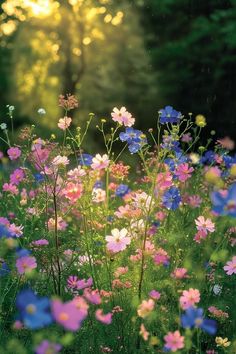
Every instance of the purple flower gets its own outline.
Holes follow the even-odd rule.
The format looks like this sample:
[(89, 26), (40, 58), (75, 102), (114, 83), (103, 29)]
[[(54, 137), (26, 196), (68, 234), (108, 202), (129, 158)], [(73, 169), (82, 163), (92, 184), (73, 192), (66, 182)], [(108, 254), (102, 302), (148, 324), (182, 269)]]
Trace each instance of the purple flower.
[(63, 347), (59, 344), (50, 342), (48, 340), (44, 340), (36, 347), (35, 352), (35, 354), (46, 354), (50, 353), (51, 354), (55, 354), (59, 352), (62, 348)]

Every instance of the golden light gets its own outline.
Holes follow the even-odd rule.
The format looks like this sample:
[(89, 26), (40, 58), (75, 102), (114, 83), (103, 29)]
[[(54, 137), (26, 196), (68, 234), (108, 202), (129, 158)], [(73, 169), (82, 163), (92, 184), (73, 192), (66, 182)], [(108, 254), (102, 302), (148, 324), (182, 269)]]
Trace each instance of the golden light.
[(85, 45), (89, 45), (91, 42), (92, 41), (90, 37), (85, 37), (83, 40), (83, 44)]
[(11, 35), (15, 30), (16, 28), (16, 24), (13, 20), (9, 20), (8, 22), (2, 24), (0, 28), (3, 34), (7, 36)]
[(29, 9), (30, 12), (33, 17), (46, 17), (50, 15), (52, 15), (51, 14), (55, 8), (59, 7), (59, 3), (57, 2), (53, 2), (50, 0), (34, 0), (36, 1), (30, 0), (24, 0), (22, 5), (24, 6), (22, 7)]

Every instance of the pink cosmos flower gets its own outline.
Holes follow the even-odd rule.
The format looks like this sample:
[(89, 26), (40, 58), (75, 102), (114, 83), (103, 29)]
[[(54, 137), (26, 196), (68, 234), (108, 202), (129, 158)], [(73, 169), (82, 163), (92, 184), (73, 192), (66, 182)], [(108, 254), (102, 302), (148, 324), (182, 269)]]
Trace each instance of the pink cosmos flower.
[(65, 116), (64, 118), (59, 119), (58, 127), (63, 130), (65, 130), (71, 125), (72, 119), (69, 117)]
[(190, 207), (195, 208), (199, 207), (201, 205), (202, 201), (201, 197), (200, 197), (197, 195), (191, 195), (193, 196), (189, 196), (188, 199), (188, 203)]
[(4, 192), (8, 192), (14, 195), (18, 195), (19, 193), (19, 191), (17, 187), (11, 183), (4, 183), (2, 188)]
[(92, 201), (96, 203), (100, 203), (105, 201), (106, 199), (106, 194), (105, 190), (104, 190), (101, 188), (93, 188), (92, 193)]
[(232, 260), (227, 262), (225, 266), (222, 268), (225, 270), (227, 275), (229, 275), (236, 274), (236, 256), (233, 256)]
[(131, 243), (131, 239), (128, 235), (128, 233), (127, 229), (123, 228), (124, 229), (119, 230), (115, 228), (111, 232), (112, 235), (106, 236), (107, 245), (107, 249), (112, 252), (115, 253), (125, 250), (128, 244), (129, 245)]
[(103, 310), (102, 309), (98, 309), (97, 311), (96, 309), (95, 315), (96, 319), (102, 323), (107, 325), (111, 324), (112, 320), (112, 313), (103, 314)]
[(44, 239), (38, 239), (40, 240), (33, 241), (32, 240), (31, 245), (40, 247), (41, 246), (45, 246), (49, 244), (48, 240)]
[(90, 287), (93, 285), (93, 280), (91, 277), (87, 279), (87, 281), (84, 279), (78, 280), (77, 283), (77, 289), (79, 290)]
[(11, 223), (13, 224), (10, 224), (8, 228), (9, 232), (13, 234), (14, 235), (16, 236), (14, 237), (21, 237), (23, 235), (23, 231), (24, 227), (22, 225), (18, 226), (14, 224), (16, 223)]
[(165, 347), (173, 352), (175, 352), (179, 349), (185, 348), (184, 347), (184, 336), (181, 336), (180, 332), (178, 330), (174, 332), (168, 332), (164, 339), (166, 343), (165, 342)]
[(62, 195), (63, 193), (67, 199), (74, 203), (81, 197), (83, 191), (83, 187), (82, 184), (78, 183), (68, 182), (66, 186), (62, 191)]
[(16, 264), (17, 269), (19, 274), (23, 274), (32, 270), (33, 268), (34, 270), (37, 266), (37, 263), (35, 257), (28, 256), (24, 256), (17, 259)]
[(139, 317), (146, 318), (153, 310), (155, 306), (155, 303), (153, 299), (149, 299), (147, 300), (143, 300), (141, 304), (138, 307), (137, 312)]
[(65, 156), (57, 155), (59, 156), (57, 156), (53, 159), (51, 163), (53, 164), (51, 165), (57, 166), (62, 165), (60, 166), (65, 166), (69, 164), (69, 159)]
[(56, 322), (63, 326), (66, 329), (72, 331), (77, 331), (81, 326), (82, 322), (87, 316), (87, 309), (82, 307), (83, 308), (78, 308), (76, 305), (76, 301), (78, 305), (78, 300), (73, 300), (65, 303), (63, 303), (59, 300), (53, 300), (52, 303), (52, 313), (54, 317)]
[(167, 255), (169, 254), (164, 250), (165, 249), (159, 248), (155, 254), (153, 260), (154, 258), (154, 263), (157, 265), (168, 264), (169, 262), (169, 258), (171, 258)]
[(202, 240), (206, 239), (207, 235), (207, 231), (205, 230), (200, 230), (195, 234), (194, 238), (195, 242), (200, 243), (201, 243)]
[(78, 166), (78, 167), (74, 169), (67, 172), (68, 180), (74, 181), (78, 181), (80, 178), (81, 177), (86, 175), (86, 171), (80, 166)]
[(205, 219), (204, 216), (199, 216), (196, 220), (195, 218), (195, 223), (197, 227), (198, 230), (202, 230), (206, 231), (211, 232), (211, 233), (215, 231), (215, 225), (209, 218)]
[(185, 268), (177, 268), (172, 272), (171, 277), (172, 277), (176, 279), (181, 279), (189, 277), (187, 275), (187, 269)]
[(11, 184), (17, 185), (23, 180), (25, 176), (24, 171), (20, 168), (15, 170), (14, 171), (10, 176), (10, 180)]
[(179, 181), (184, 182), (191, 177), (191, 173), (194, 171), (193, 167), (189, 167), (188, 163), (183, 163), (179, 165), (178, 166), (175, 172), (175, 175), (178, 177)]
[(182, 142), (188, 143), (193, 140), (192, 139), (192, 138), (190, 133), (186, 133), (185, 135), (184, 133), (181, 139)]
[(118, 278), (122, 275), (126, 274), (128, 271), (128, 267), (118, 267), (114, 273), (114, 275), (117, 279)]
[(67, 280), (67, 287), (70, 288), (75, 289), (77, 288), (77, 284), (78, 280), (79, 280), (77, 276), (69, 276)]
[(128, 112), (125, 107), (121, 107), (120, 111), (116, 106), (113, 110), (112, 114), (111, 112), (112, 120), (121, 124), (127, 127), (131, 127), (135, 122), (135, 118), (132, 117), (131, 113)]
[(149, 333), (146, 329), (144, 325), (145, 324), (141, 324), (140, 328), (140, 332), (139, 333), (145, 341), (147, 341), (149, 336)]
[(100, 154), (96, 154), (94, 158), (92, 159), (92, 163), (91, 165), (92, 169), (97, 170), (99, 170), (104, 169), (108, 167), (109, 163), (110, 162), (107, 154), (105, 154), (101, 156)]
[(168, 171), (166, 172), (162, 172), (158, 173), (156, 180), (157, 190), (164, 191), (170, 187), (172, 186), (172, 180), (173, 178), (170, 172)]
[[(58, 217), (57, 220), (57, 229), (58, 231), (62, 231), (66, 230), (66, 229), (68, 225), (62, 218), (63, 217)], [(55, 227), (55, 220), (52, 218), (51, 217), (48, 221), (48, 227), (50, 231), (53, 231)]]
[(183, 310), (187, 309), (190, 307), (194, 307), (194, 305), (200, 301), (200, 293), (198, 289), (195, 289), (191, 288), (188, 290), (184, 290), (181, 297), (180, 298), (180, 305)]
[(159, 300), (161, 296), (161, 295), (158, 291), (154, 290), (152, 290), (149, 292), (149, 296), (154, 300)]
[(89, 288), (85, 288), (83, 294), (83, 295), (87, 301), (95, 305), (97, 305), (101, 304), (102, 301), (100, 296), (98, 290), (92, 290)]
[(18, 159), (21, 155), (21, 150), (17, 147), (12, 147), (7, 150), (8, 157), (9, 155), (10, 160), (14, 160)]

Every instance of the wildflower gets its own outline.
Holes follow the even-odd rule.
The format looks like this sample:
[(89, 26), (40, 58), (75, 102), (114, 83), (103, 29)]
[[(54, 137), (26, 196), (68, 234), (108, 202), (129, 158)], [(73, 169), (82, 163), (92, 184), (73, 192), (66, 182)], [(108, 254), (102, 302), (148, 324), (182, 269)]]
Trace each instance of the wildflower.
[(147, 300), (143, 300), (141, 304), (138, 307), (138, 308), (137, 312), (139, 317), (146, 318), (153, 310), (155, 306), (155, 303), (153, 299), (149, 299)]
[(138, 152), (141, 148), (141, 147), (147, 143), (147, 141), (146, 137), (140, 130), (136, 130), (132, 128), (126, 128), (126, 131), (121, 133), (120, 134), (119, 136), (121, 141), (123, 142), (127, 142), (129, 151), (133, 154), (134, 153)]
[(50, 342), (47, 340), (43, 340), (35, 349), (35, 354), (55, 354), (61, 351), (62, 347), (60, 344)]
[(209, 312), (214, 316), (218, 318), (229, 318), (229, 314), (228, 313), (216, 308), (215, 306), (210, 306), (208, 309)]
[(164, 193), (162, 200), (164, 206), (168, 209), (175, 210), (178, 208), (181, 201), (181, 197), (180, 194), (179, 189), (175, 187), (172, 187)]
[(71, 125), (72, 119), (69, 117), (65, 116), (64, 118), (59, 119), (58, 127), (64, 131)]
[(77, 201), (81, 196), (83, 191), (83, 187), (81, 183), (77, 183), (69, 182), (65, 185), (67, 186), (62, 190), (63, 195), (71, 202), (73, 203), (77, 202)]
[(10, 160), (14, 160), (18, 159), (21, 155), (21, 150), (17, 147), (12, 147), (7, 150), (8, 157), (9, 155)]
[(19, 274), (22, 274), (27, 273), (31, 271), (37, 267), (37, 263), (35, 257), (27, 256), (23, 257), (21, 257), (17, 259), (16, 264), (17, 269)]
[(187, 274), (187, 269), (185, 268), (177, 268), (171, 273), (171, 277), (175, 278), (176, 279), (183, 279), (188, 277)]
[(124, 228), (120, 230), (116, 229), (111, 230), (111, 234), (113, 235), (106, 236), (107, 245), (107, 249), (112, 252), (115, 253), (125, 250), (128, 244), (129, 245), (131, 243), (131, 239), (128, 235), (128, 233), (127, 229)]
[(190, 166), (186, 163), (179, 164), (175, 172), (175, 175), (178, 177), (179, 181), (184, 182), (191, 177), (191, 173), (195, 170), (191, 167), (188, 167)]
[(154, 300), (159, 300), (161, 296), (161, 295), (158, 291), (154, 290), (152, 290), (149, 292), (149, 296)]
[(84, 298), (89, 302), (95, 305), (97, 305), (101, 304), (102, 301), (100, 296), (98, 290), (92, 290), (88, 288), (85, 288), (83, 294)]
[[(58, 216), (60, 217), (57, 217), (57, 229), (58, 231), (62, 231), (66, 230), (66, 229), (68, 225), (62, 218), (62, 217)], [(48, 221), (48, 227), (50, 231), (54, 230), (55, 228), (55, 220), (52, 218), (51, 217)]]
[(128, 176), (130, 167), (125, 165), (121, 162), (120, 162), (116, 164), (112, 164), (111, 169), (111, 171), (113, 178), (122, 179), (123, 179)]
[(236, 217), (236, 183), (235, 183), (233, 184), (232, 184), (228, 190), (229, 191), (216, 191), (212, 193), (211, 198), (213, 205), (213, 212), (214, 212), (219, 215), (228, 215), (234, 217)]
[(82, 154), (80, 155), (79, 156), (79, 161), (81, 165), (86, 166), (90, 166), (92, 164), (93, 156), (89, 154)]
[(160, 110), (159, 112), (160, 118), (160, 122), (161, 124), (170, 123), (178, 123), (180, 121), (181, 117), (182, 116), (180, 112), (177, 111), (170, 106), (166, 106), (165, 108)]
[(183, 310), (184, 308), (184, 310), (194, 306), (197, 302), (198, 304), (200, 300), (200, 293), (198, 289), (195, 289), (191, 288), (188, 290), (184, 290), (181, 297), (180, 298), (180, 305)]
[(24, 179), (25, 175), (24, 171), (20, 168), (19, 168), (15, 170), (14, 171), (10, 176), (10, 183), (14, 185), (17, 185)]
[(128, 271), (128, 267), (118, 267), (114, 273), (114, 275), (117, 279), (118, 278), (122, 275), (126, 274)]
[(164, 191), (170, 187), (172, 186), (172, 176), (170, 172), (168, 171), (166, 172), (162, 172), (157, 174), (156, 183), (157, 187), (157, 191)]
[(199, 216), (196, 220), (195, 218), (195, 223), (197, 227), (198, 230), (200, 231), (204, 230), (203, 231), (209, 232), (211, 233), (215, 231), (215, 225), (209, 218), (205, 219), (203, 216)]
[(45, 115), (46, 114), (46, 110), (43, 108), (39, 108), (37, 112), (39, 115)]
[(107, 325), (111, 324), (112, 320), (112, 313), (103, 314), (103, 313), (102, 309), (98, 309), (97, 311), (96, 309), (95, 315), (96, 319), (102, 323)]
[(201, 128), (206, 126), (206, 119), (203, 115), (199, 114), (200, 115), (197, 115), (195, 119), (195, 123), (197, 126), (201, 127)]
[(229, 339), (226, 337), (227, 338), (217, 337), (216, 336), (215, 341), (217, 345), (217, 347), (221, 347), (225, 348), (230, 346), (231, 342), (227, 340)]
[(215, 284), (212, 289), (214, 294), (216, 295), (220, 295), (222, 291), (222, 287), (223, 288), (221, 285), (217, 284)]
[(90, 276), (87, 281), (84, 279), (79, 280), (78, 279), (77, 284), (76, 286), (78, 290), (79, 290), (90, 287), (92, 286), (93, 282), (92, 278)]
[(66, 96), (62, 95), (59, 96), (59, 106), (64, 108), (67, 111), (71, 110), (78, 107), (78, 102), (77, 98), (73, 95), (69, 94), (66, 94)]
[(167, 265), (169, 264), (169, 258), (171, 258), (167, 255), (169, 254), (164, 250), (165, 249), (159, 248), (154, 255), (154, 258), (153, 259), (155, 264), (158, 265), (162, 265), (160, 264)]
[(196, 233), (194, 237), (194, 241), (198, 243), (201, 243), (201, 241), (206, 239), (207, 235), (207, 231), (203, 229), (204, 230), (198, 230), (198, 232)]
[(190, 133), (185, 133), (187, 134), (183, 134), (181, 138), (181, 141), (186, 143), (190, 143), (188, 142), (192, 141), (192, 138)]
[(227, 275), (229, 275), (236, 274), (236, 256), (233, 256), (232, 260), (227, 262), (225, 266), (222, 268), (225, 270)]
[(70, 331), (74, 331), (78, 330), (81, 326), (82, 325), (82, 321), (87, 317), (87, 309), (83, 308), (80, 309), (76, 307), (76, 302), (72, 300), (63, 304), (60, 300), (53, 300), (52, 303), (52, 313), (57, 323), (61, 324), (64, 328), (70, 330)]
[(57, 166), (65, 166), (69, 164), (69, 159), (65, 156), (64, 156), (59, 155), (55, 157), (52, 161), (52, 165)]
[(224, 148), (228, 150), (234, 150), (235, 146), (235, 142), (229, 137), (227, 136), (221, 139), (217, 140), (217, 143), (223, 147)]
[(191, 195), (193, 196), (189, 196), (188, 201), (189, 206), (193, 208), (196, 208), (200, 206), (202, 202), (202, 200), (200, 196), (196, 195)]
[(144, 325), (145, 324), (141, 324), (140, 328), (140, 332), (139, 333), (145, 341), (147, 341), (149, 336), (149, 333), (146, 329)]
[(214, 335), (216, 332), (216, 321), (209, 319), (204, 319), (203, 316), (203, 310), (204, 309), (200, 308), (189, 307), (188, 309), (187, 307), (185, 314), (181, 316), (181, 322), (183, 327), (186, 328), (201, 328), (201, 329), (209, 334)]
[(135, 118), (132, 117), (131, 113), (128, 112), (125, 107), (121, 107), (120, 111), (116, 106), (113, 110), (112, 114), (111, 112), (112, 120), (121, 124), (122, 126), (122, 124), (127, 127), (131, 127), (135, 122)]
[(75, 180), (75, 181), (79, 179), (81, 179), (79, 178), (86, 175), (86, 171), (82, 168), (80, 167), (82, 166), (78, 166), (78, 167), (74, 169), (67, 172), (68, 179), (72, 181)]
[(181, 336), (180, 332), (178, 330), (174, 332), (168, 332), (164, 339), (166, 343), (165, 344), (165, 348), (173, 352), (175, 352), (179, 349), (185, 348), (184, 347), (184, 336)]
[(105, 154), (101, 156), (100, 154), (96, 154), (94, 158), (92, 159), (92, 163), (91, 165), (92, 169), (97, 170), (104, 169), (108, 167), (110, 161), (107, 154)]
[(14, 195), (18, 195), (19, 193), (19, 191), (17, 187), (11, 183), (4, 183), (2, 188), (4, 192), (8, 192)]
[(100, 188), (94, 188), (92, 191), (92, 198), (93, 202), (98, 203), (104, 202), (106, 199), (106, 191)]
[(116, 189), (115, 194), (120, 197), (122, 197), (126, 195), (126, 194), (130, 192), (129, 186), (124, 184), (120, 184)]
[(41, 328), (48, 325), (52, 323), (52, 318), (50, 312), (50, 307), (49, 309), (50, 303), (47, 297), (40, 297), (36, 296), (34, 292), (30, 288), (22, 291), (17, 295), (16, 302), (17, 307), (20, 312), (20, 317), (23, 322), (25, 326), (31, 329), (36, 329)]
[(44, 239), (38, 239), (40, 240), (33, 241), (32, 240), (31, 245), (39, 247), (44, 246), (50, 245), (49, 244), (48, 240)]

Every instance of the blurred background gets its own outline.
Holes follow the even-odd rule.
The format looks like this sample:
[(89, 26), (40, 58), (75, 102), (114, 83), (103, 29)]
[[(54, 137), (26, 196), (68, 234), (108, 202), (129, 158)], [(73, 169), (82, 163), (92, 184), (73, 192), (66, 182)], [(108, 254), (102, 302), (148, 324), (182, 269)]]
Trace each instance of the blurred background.
[[(14, 117), (17, 127), (37, 123), (40, 127), (42, 134), (55, 130), (58, 120), (62, 114), (58, 105), (58, 95), (68, 93), (76, 95), (79, 99), (79, 108), (73, 114), (74, 125), (82, 125), (88, 117), (89, 112), (94, 112), (98, 118), (108, 117), (114, 106), (125, 106), (136, 118), (136, 127), (144, 130), (155, 125), (158, 110), (169, 104), (186, 115), (191, 111), (194, 115), (205, 114), (208, 123), (205, 134), (215, 129), (217, 138), (228, 136), (236, 140), (236, 0), (59, 0), (0, 0), (0, 123), (8, 121), (6, 105), (10, 104), (16, 107)], [(37, 112), (39, 108), (44, 108), (48, 114), (40, 116)]]

